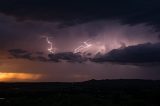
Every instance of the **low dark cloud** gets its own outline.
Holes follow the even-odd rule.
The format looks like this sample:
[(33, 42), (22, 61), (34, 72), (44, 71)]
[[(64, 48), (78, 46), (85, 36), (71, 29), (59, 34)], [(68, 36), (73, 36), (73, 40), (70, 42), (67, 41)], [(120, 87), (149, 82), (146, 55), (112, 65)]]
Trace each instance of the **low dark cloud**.
[(15, 58), (20, 58), (24, 59), (40, 61), (47, 62), (60, 62), (64, 61), (68, 62), (77, 63), (75, 62), (82, 63), (88, 61), (90, 61), (98, 63), (111, 62), (124, 64), (129, 63), (133, 64), (140, 63), (160, 63), (160, 43), (153, 43), (155, 44), (150, 43), (146, 43), (144, 44), (140, 44), (132, 46), (124, 47), (125, 48), (114, 49), (109, 52), (105, 54), (97, 53), (94, 57), (90, 57), (87, 55), (83, 55), (79, 53), (76, 54), (72, 52), (62, 52), (54, 54), (48, 54), (48, 57), (46, 57), (40, 54), (32, 53), (29, 52), (24, 50), (19, 49), (15, 49), (9, 50), (10, 54)]
[(9, 53), (15, 58), (22, 58), (32, 60), (32, 53), (29, 52), (25, 50), (19, 49), (13, 49), (9, 50)]
[(143, 44), (139, 44), (134, 46), (130, 46), (125, 48), (117, 49), (115, 49), (104, 55), (98, 55), (90, 61), (99, 62), (97, 63), (102, 62), (109, 62), (126, 63), (149, 63), (160, 62), (160, 43), (156, 43), (154, 44), (150, 43), (147, 43)]
[(75, 54), (71, 52), (61, 52), (63, 53), (49, 54), (48, 56), (50, 61), (54, 61), (57, 62), (63, 60), (67, 61), (68, 62), (76, 62), (81, 63), (88, 60), (86, 59), (88, 58), (83, 57), (79, 54), (77, 54), (79, 53)]
[(20, 49), (12, 49), (8, 51), (12, 57), (13, 58), (22, 59), (26, 59), (36, 61), (34, 60), (39, 61), (44, 61), (44, 62), (49, 60), (43, 56), (43, 53), (38, 54), (36, 54), (40, 52), (33, 53), (26, 50)]
[(48, 54), (48, 59), (47, 57), (43, 55), (44, 54), (40, 52), (32, 53), (28, 51), (20, 49), (13, 49), (9, 50), (10, 55), (14, 58), (21, 59), (26, 59), (34, 61), (38, 61), (49, 62), (58, 62), (65, 61), (74, 63), (76, 62), (81, 63), (86, 61), (89, 59), (86, 57), (82, 57), (78, 52), (77, 54), (70, 52), (64, 52), (53, 54)]

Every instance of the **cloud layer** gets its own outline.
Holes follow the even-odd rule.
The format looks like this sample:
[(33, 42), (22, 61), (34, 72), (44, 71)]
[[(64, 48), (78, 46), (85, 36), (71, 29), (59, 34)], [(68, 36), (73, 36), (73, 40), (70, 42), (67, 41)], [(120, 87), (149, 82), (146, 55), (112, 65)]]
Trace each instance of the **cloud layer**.
[(79, 53), (65, 52), (58, 53), (54, 54), (49, 54), (47, 58), (43, 56), (40, 56), (41, 54), (39, 56), (24, 50), (19, 49), (15, 49), (9, 50), (9, 53), (15, 58), (19, 58), (31, 60), (35, 60), (47, 62), (62, 62), (60, 61), (75, 62), (81, 63), (83, 62), (90, 61), (98, 63), (110, 62), (123, 63), (149, 63), (160, 62), (160, 43), (156, 43), (154, 44), (150, 43), (146, 43), (144, 44), (140, 44), (132, 46), (130, 46), (122, 48), (112, 50), (109, 52), (105, 54), (98, 53), (93, 57), (87, 57), (87, 55), (83, 55)]
[(56, 62), (54, 63), (63, 61), (72, 62), (76, 62), (81, 63), (87, 61), (87, 57), (84, 57), (82, 56), (78, 53), (74, 54), (76, 53), (68, 52), (64, 52), (53, 54), (48, 54), (48, 57), (44, 56), (42, 52), (42, 54), (40, 53), (33, 53), (25, 50), (19, 49), (12, 49), (8, 51), (12, 57), (13, 58), (21, 59), (25, 59), (35, 61), (50, 62)]

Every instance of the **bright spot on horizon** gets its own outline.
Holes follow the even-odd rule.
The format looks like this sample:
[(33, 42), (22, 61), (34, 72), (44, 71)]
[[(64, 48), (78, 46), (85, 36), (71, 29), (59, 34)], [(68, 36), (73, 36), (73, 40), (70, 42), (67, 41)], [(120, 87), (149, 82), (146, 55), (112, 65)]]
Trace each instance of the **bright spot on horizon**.
[(42, 75), (38, 74), (24, 73), (10, 73), (0, 72), (0, 81), (13, 81), (17, 80), (15, 81), (20, 80), (24, 81), (27, 80), (35, 80), (39, 79)]

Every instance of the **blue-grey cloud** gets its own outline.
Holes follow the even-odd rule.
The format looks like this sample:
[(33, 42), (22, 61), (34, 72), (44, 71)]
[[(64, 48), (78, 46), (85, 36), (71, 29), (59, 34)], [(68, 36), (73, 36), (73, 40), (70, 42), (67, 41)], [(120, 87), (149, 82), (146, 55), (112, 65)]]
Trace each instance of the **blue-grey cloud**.
[(109, 62), (126, 63), (149, 63), (160, 62), (160, 43), (156, 43), (154, 44), (150, 43), (146, 43), (144, 44), (139, 44), (134, 46), (130, 46), (125, 48), (117, 49), (115, 49), (104, 55), (97, 55), (94, 59), (93, 57), (92, 61), (97, 62)]

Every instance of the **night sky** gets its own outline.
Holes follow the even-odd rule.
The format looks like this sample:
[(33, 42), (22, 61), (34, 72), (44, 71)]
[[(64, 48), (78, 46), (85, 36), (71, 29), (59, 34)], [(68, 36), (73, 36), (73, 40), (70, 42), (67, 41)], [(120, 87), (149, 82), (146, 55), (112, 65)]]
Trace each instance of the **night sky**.
[(12, 0), (1, 0), (0, 3), (0, 81), (6, 81), (13, 82), (21, 81), (60, 82), (70, 82), (83, 81), (93, 79), (147, 79), (160, 80), (160, 4), (160, 0), (107, 0), (103, 1), (97, 0), (88, 1), (76, 0)]

